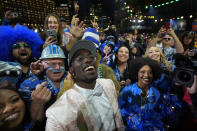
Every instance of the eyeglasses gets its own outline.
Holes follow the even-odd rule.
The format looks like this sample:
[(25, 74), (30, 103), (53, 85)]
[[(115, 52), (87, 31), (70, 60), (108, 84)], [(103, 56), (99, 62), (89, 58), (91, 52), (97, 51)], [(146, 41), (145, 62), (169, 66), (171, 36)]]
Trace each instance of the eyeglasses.
[(17, 43), (12, 45), (12, 49), (19, 49), (20, 47), (29, 48), (31, 47), (26, 43), (24, 42), (21, 43), (21, 42)]
[(171, 40), (171, 38), (164, 38), (164, 40)]

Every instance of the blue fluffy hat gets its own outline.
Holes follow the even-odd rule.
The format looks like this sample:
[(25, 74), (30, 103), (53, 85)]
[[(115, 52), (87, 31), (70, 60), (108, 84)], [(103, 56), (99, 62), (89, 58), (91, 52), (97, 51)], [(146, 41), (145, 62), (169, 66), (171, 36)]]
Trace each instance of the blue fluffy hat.
[(32, 52), (32, 56), (38, 58), (40, 55), (40, 49), (44, 42), (39, 36), (39, 35), (32, 30), (29, 29), (25, 26), (23, 26), (17, 25), (16, 28), (14, 28), (10, 26), (0, 26), (0, 50), (1, 48), (0, 55), (0, 60), (5, 61), (12, 61), (12, 45), (19, 42), (23, 42), (22, 41), (30, 45), (31, 47)]

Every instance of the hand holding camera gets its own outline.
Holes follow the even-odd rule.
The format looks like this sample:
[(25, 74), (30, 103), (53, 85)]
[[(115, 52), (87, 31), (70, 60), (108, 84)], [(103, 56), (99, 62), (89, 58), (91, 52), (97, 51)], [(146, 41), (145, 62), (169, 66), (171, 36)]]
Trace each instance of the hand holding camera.
[(162, 38), (164, 36), (162, 35), (166, 33), (166, 29), (162, 26), (159, 31), (157, 35), (159, 37), (157, 38)]
[(189, 93), (189, 94), (193, 94), (197, 93), (197, 78), (195, 74), (194, 77), (194, 81), (191, 87), (188, 87), (187, 89)]
[(158, 37), (162, 38), (166, 33), (169, 34), (173, 35), (174, 33), (175, 35), (174, 31), (170, 26), (170, 22), (166, 22), (166, 24), (161, 27), (158, 33)]

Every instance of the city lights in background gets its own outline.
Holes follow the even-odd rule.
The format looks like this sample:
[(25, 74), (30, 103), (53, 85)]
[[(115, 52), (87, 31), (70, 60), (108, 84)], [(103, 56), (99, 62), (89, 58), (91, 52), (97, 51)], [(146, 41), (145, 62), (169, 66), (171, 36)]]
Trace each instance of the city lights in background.
[(129, 15), (131, 18), (133, 15), (133, 9), (128, 5), (127, 4), (125, 1), (124, 4), (123, 10), (127, 10), (126, 11)]
[[(181, 0), (174, 0), (170, 1), (156, 5), (152, 6), (154, 5), (149, 5), (151, 6), (155, 8), (156, 8), (167, 5), (172, 4), (176, 2), (179, 2)], [(148, 9), (150, 7), (147, 5), (146, 4), (145, 9)]]
[(38, 29), (36, 29), (33, 31), (37, 33), (38, 31)]
[[(134, 23), (140, 23), (144, 22), (148, 20), (152, 20), (155, 24), (157, 24), (171, 18), (160, 17), (156, 16), (158, 15), (153, 13), (151, 14), (149, 14), (143, 15), (138, 12), (131, 6), (129, 6), (125, 1), (123, 9), (121, 10), (124, 10), (127, 14), (127, 18), (126, 16), (124, 20)], [(150, 10), (148, 11), (153, 10), (156, 8), (167, 6), (172, 4), (176, 4), (176, 3), (181, 1), (179, 0), (166, 0), (166, 2), (154, 4), (155, 3), (151, 3), (145, 6), (145, 9)], [(176, 20), (191, 19), (195, 16), (192, 14), (188, 14), (190, 15), (185, 16), (187, 15), (181, 16), (175, 16), (170, 19)]]

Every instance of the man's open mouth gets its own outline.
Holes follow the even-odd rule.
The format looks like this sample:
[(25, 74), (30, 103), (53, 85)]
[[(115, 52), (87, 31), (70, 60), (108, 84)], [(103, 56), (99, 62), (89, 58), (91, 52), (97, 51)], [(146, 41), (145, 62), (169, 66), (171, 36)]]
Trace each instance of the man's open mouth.
[(22, 52), (21, 51), (20, 56), (25, 57), (23, 56), (28, 56), (27, 52)]
[(95, 70), (94, 66), (89, 66), (85, 68), (84, 71), (90, 71)]

